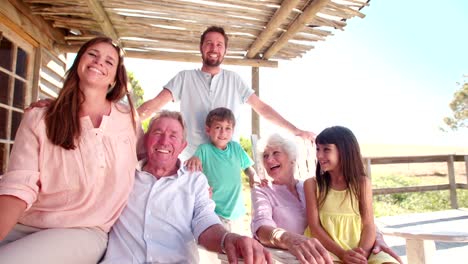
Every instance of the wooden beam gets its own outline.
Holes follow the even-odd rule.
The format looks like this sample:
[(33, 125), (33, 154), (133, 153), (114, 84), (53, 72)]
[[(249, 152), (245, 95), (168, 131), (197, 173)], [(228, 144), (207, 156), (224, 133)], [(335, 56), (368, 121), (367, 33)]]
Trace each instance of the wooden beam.
[[(65, 34), (64, 30), (61, 30), (53, 27), (51, 22), (46, 21), (41, 17), (33, 14), (30, 9), (23, 1), (15, 0), (9, 0), (10, 4), (14, 6), (17, 10), (36, 26), (40, 30), (41, 36), (46, 35), (45, 38), (47, 38), (51, 41), (59, 43), (65, 43), (64, 38)], [(8, 17), (12, 17), (11, 13), (7, 13)], [(0, 2), (4, 1), (2, 0)], [(40, 43), (43, 44), (45, 43)]]
[(266, 42), (273, 36), (281, 25), (286, 19), (291, 12), (293, 8), (295, 8), (299, 2), (299, 0), (284, 0), (281, 4), (280, 8), (277, 10), (271, 19), (267, 24), (265, 28), (250, 47), (246, 55), (247, 58), (252, 58), (256, 57), (258, 53)]
[(96, 0), (86, 0), (87, 3), (91, 12), (100, 26), (104, 34), (109, 37), (116, 41), (119, 41), (119, 37), (103, 6)]
[(301, 30), (325, 5), (330, 1), (328, 0), (315, 0), (307, 6), (303, 12), (291, 25), (285, 33), (283, 33), (281, 37), (266, 51), (263, 58), (268, 59), (275, 55), (282, 48), (288, 43), (289, 39), (293, 38), (295, 34)]
[[(252, 85), (251, 86), (257, 96), (260, 97), (260, 83), (259, 85), (260, 79), (260, 71), (258, 67), (252, 67), (251, 76), (252, 81)], [(251, 134), (261, 135), (260, 134), (260, 119), (258, 114), (252, 107), (251, 112)]]
[(422, 192), (433, 191), (446, 190), (450, 190), (450, 185), (448, 184), (442, 184), (440, 185), (433, 185), (417, 186), (397, 187), (381, 188), (373, 189), (373, 195), (391, 194), (398, 193)]
[[(125, 51), (125, 56), (131, 58), (136, 58), (154, 60), (160, 60), (173, 61), (186, 62), (201, 63), (201, 57), (198, 55), (187, 54), (172, 52), (150, 51), (152, 52)], [(245, 59), (229, 58), (225, 58), (223, 62), (224, 65), (248, 66), (253, 67), (261, 67), (278, 68), (278, 61), (273, 61), (261, 59)], [(79, 50), (80, 46), (74, 45), (56, 45), (55, 47), (59, 50), (64, 53), (75, 53)]]
[(452, 155), (450, 155), (447, 160), (448, 171), (448, 175), (450, 188), (450, 194), (451, 208), (454, 209), (458, 209), (457, 195), (456, 188), (455, 170), (454, 167), (454, 156)]
[(0, 23), (4, 24), (15, 32), (31, 44), (36, 47), (41, 43), (46, 48), (52, 50), (55, 42), (58, 43), (65, 43), (64, 38), (64, 32), (52, 27), (50, 24), (40, 17), (32, 14), (28, 7), (21, 1), (15, 0), (0, 0)]
[(465, 173), (467, 182), (468, 184), (468, 155), (466, 155), (464, 156), (465, 166)]

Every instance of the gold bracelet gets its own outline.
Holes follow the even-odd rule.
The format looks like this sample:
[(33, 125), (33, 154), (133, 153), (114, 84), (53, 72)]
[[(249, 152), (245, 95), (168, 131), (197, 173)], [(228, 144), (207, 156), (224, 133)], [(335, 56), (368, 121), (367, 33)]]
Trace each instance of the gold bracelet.
[(221, 239), (221, 241), (220, 245), (222, 253), (226, 254), (225, 247), (225, 240), (227, 236), (230, 232), (228, 232), (226, 231), (223, 235)]
[(270, 234), (269, 239), (270, 244), (274, 246), (278, 246), (275, 241), (280, 239), (281, 235), (286, 232), (284, 229), (280, 228), (274, 228)]
[(276, 246), (276, 244), (274, 242), (274, 235), (276, 228), (274, 228), (271, 232), (269, 236), (269, 243), (274, 246)]

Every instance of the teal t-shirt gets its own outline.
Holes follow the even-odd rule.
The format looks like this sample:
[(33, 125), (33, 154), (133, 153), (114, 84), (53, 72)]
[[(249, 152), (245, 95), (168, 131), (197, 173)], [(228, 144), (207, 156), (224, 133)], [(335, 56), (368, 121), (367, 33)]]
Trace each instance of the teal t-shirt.
[(220, 150), (212, 144), (203, 144), (198, 147), (194, 155), (198, 157), (202, 163), (204, 173), (207, 177), (209, 185), (212, 187), (213, 193), (212, 198), (216, 204), (215, 212), (220, 216), (224, 218), (233, 220), (244, 216), (246, 211), (242, 194), (241, 171), (253, 165), (253, 162), (248, 155), (242, 148), (240, 144), (230, 140), (225, 150)]

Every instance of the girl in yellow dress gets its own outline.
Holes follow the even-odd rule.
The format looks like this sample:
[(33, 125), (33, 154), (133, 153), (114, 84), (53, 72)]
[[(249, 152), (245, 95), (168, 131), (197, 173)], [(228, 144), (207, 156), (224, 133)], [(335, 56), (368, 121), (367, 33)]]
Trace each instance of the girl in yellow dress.
[(309, 231), (311, 235), (319, 240), (331, 254), (335, 263), (399, 263), (384, 251), (373, 255), (372, 250), (376, 234), (372, 204), (372, 189), (370, 179), (366, 176), (358, 142), (355, 136), (349, 129), (339, 126), (335, 126), (326, 129), (319, 134), (316, 139), (317, 150), (316, 154), (317, 158), (316, 177), (306, 180), (304, 184)]

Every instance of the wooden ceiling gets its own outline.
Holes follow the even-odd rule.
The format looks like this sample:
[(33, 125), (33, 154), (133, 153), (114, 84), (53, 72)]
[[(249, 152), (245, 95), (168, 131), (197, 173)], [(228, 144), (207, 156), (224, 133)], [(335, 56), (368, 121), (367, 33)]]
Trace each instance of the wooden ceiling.
[(201, 33), (209, 26), (216, 25), (224, 27), (229, 36), (229, 44), (225, 62), (227, 64), (256, 66), (261, 67), (277, 67), (278, 60), (289, 60), (300, 57), (313, 48), (317, 41), (323, 41), (336, 30), (343, 30), (349, 18), (365, 16), (359, 11), (368, 4), (369, 0), (155, 0), (24, 0), (9, 0), (10, 3), (27, 15), (37, 18), (37, 16), (55, 31), (46, 33), (52, 40), (54, 47), (63, 52), (75, 52), (82, 43), (98, 35), (107, 35), (119, 41), (129, 57), (190, 62), (200, 62), (199, 41)]

